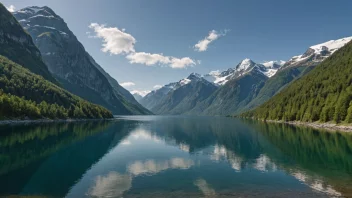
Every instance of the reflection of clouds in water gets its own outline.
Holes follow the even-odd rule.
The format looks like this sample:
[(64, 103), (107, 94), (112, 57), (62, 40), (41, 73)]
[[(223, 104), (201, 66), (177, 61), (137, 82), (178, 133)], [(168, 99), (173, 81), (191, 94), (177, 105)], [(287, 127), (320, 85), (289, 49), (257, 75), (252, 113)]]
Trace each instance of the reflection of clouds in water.
[(253, 168), (257, 169), (257, 170), (265, 172), (272, 171), (276, 171), (277, 169), (277, 167), (275, 163), (271, 161), (271, 159), (267, 156), (263, 154), (262, 154), (255, 160), (257, 161), (253, 164)]
[(106, 175), (107, 176), (102, 176), (98, 175), (95, 180), (94, 184), (89, 192), (89, 196), (96, 197), (120, 197), (123, 193), (131, 188), (132, 178), (130, 175), (126, 174), (120, 174), (116, 172), (111, 172)]
[(132, 143), (128, 140), (124, 140), (119, 144), (124, 145), (130, 145)]
[(161, 142), (162, 140), (158, 137), (157, 136), (152, 134), (148, 131), (145, 130), (141, 128), (139, 129), (137, 129), (131, 133), (131, 137), (135, 139), (143, 139), (152, 140), (156, 142)]
[(292, 173), (292, 174), (295, 178), (309, 186), (311, 188), (320, 192), (322, 192), (330, 195), (339, 197), (343, 195), (342, 194), (334, 189), (329, 185), (325, 184), (324, 183), (323, 181), (319, 179), (313, 178), (307, 175), (302, 172), (297, 171), (297, 172)]
[(190, 152), (190, 146), (184, 143), (180, 143), (182, 144), (179, 144), (179, 148), (183, 151), (188, 152)]
[(140, 161), (136, 161), (128, 166), (128, 171), (134, 175), (139, 176), (137, 175), (144, 174), (155, 174), (162, 171), (169, 169), (187, 169), (194, 165), (194, 161), (192, 160), (188, 160), (181, 158), (171, 158), (173, 159), (162, 161), (148, 160), (144, 162)]
[(228, 150), (223, 146), (215, 145), (213, 153), (210, 157), (213, 160), (218, 161), (226, 159), (231, 165), (232, 168), (237, 171), (241, 171), (241, 165), (243, 160), (239, 157), (233, 152)]
[(195, 184), (203, 194), (207, 197), (215, 197), (216, 195), (215, 190), (208, 185), (206, 181), (207, 180), (205, 180), (201, 178), (197, 180), (194, 182), (194, 186)]
[(123, 193), (131, 188), (133, 175), (136, 176), (143, 174), (155, 174), (161, 171), (169, 169), (187, 169), (194, 165), (194, 163), (192, 160), (188, 160), (181, 158), (171, 158), (173, 159), (158, 162), (154, 160), (148, 160), (144, 162), (138, 161), (133, 163), (128, 166), (128, 173), (122, 174), (115, 172), (110, 172), (105, 176), (99, 175), (95, 178), (93, 186), (89, 190), (88, 196), (95, 197), (119, 197), (123, 195)]

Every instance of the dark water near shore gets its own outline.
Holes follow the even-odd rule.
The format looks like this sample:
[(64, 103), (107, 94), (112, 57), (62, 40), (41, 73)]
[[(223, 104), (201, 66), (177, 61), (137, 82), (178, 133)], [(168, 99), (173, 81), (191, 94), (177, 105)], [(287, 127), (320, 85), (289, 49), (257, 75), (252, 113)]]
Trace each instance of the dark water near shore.
[(135, 116), (120, 118), (114, 121), (103, 121), (68, 123), (50, 123), (7, 126), (0, 126), (0, 196), (47, 197), (220, 197), (352, 197), (352, 134), (348, 133), (327, 132), (309, 128), (220, 117), (180, 117)]

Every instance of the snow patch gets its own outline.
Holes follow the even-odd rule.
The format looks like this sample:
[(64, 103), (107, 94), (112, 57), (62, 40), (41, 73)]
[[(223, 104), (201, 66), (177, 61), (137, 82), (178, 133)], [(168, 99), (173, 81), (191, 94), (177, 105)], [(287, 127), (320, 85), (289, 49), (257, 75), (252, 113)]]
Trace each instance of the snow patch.
[(181, 86), (183, 86), (190, 83), (191, 81), (192, 80), (186, 78), (184, 79), (183, 79), (179, 82)]
[(327, 42), (312, 46), (310, 48), (314, 50), (316, 54), (320, 54), (323, 51), (328, 50), (333, 53), (339, 49), (352, 40), (352, 37), (347, 37), (345, 38), (340, 39), (336, 40), (332, 40), (328, 41)]

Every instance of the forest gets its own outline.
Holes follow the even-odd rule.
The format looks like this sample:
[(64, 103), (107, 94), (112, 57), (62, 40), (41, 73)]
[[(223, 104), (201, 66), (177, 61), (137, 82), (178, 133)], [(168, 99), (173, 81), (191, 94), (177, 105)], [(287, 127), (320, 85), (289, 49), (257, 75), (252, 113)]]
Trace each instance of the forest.
[(306, 75), (295, 81), (267, 102), (253, 110), (242, 114), (243, 117), (250, 117), (258, 119), (267, 120), (297, 121), (312, 122), (317, 122), (352, 123), (352, 43), (350, 42), (320, 64)]
[(34, 119), (46, 118), (51, 119), (82, 118), (111, 118), (112, 116), (111, 112), (100, 106), (88, 102), (72, 94), (58, 86), (46, 80), (41, 76), (32, 73), (28, 70), (4, 57), (0, 55), (0, 119), (25, 119), (29, 118)]

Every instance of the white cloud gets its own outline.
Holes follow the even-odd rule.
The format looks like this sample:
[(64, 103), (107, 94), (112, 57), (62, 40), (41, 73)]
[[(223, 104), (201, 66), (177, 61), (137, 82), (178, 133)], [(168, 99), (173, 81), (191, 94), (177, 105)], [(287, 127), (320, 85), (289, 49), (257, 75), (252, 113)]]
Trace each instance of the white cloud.
[(11, 5), (5, 8), (10, 12), (14, 12), (15, 10), (15, 6), (13, 5)]
[(202, 40), (201, 40), (196, 44), (194, 45), (195, 51), (197, 51), (202, 52), (207, 50), (208, 49), (208, 45), (212, 42), (218, 39), (218, 38), (226, 35), (226, 32), (229, 30), (225, 30), (224, 33), (218, 33), (217, 31), (213, 30), (212, 29), (209, 33), (209, 35)]
[(93, 29), (96, 34), (96, 37), (104, 39), (103, 40), (103, 46), (102, 51), (104, 52), (108, 52), (116, 55), (125, 53), (127, 54), (133, 52), (135, 52), (134, 45), (136, 43), (136, 39), (131, 35), (115, 27), (105, 27), (105, 25), (101, 25), (96, 23), (90, 23), (89, 28)]
[(188, 57), (180, 58), (182, 59), (172, 57), (171, 62), (171, 68), (184, 68), (188, 66), (192, 66), (197, 64), (190, 58)]
[(135, 63), (144, 64), (148, 66), (155, 65), (155, 64), (162, 65), (167, 65), (172, 68), (185, 68), (191, 66), (196, 65), (195, 61), (188, 57), (178, 58), (170, 56), (165, 56), (162, 54), (154, 54), (143, 52), (138, 52), (136, 53), (132, 53), (126, 56), (126, 57), (130, 62), (131, 63)]
[(132, 82), (124, 82), (119, 84), (122, 85), (120, 86), (127, 87), (134, 86), (136, 84)]
[(135, 94), (136, 93), (142, 96), (143, 97), (152, 91), (149, 90), (134, 90), (130, 92), (133, 94)]
[(139, 52), (130, 54), (126, 57), (130, 62), (131, 63), (136, 63), (148, 65), (148, 66), (158, 64), (166, 64), (170, 63), (170, 59), (169, 58), (164, 56), (161, 54), (152, 54), (144, 52)]
[(188, 57), (179, 58), (171, 56), (165, 56), (161, 53), (159, 54), (155, 53), (141, 52), (136, 52), (134, 47), (136, 40), (133, 36), (125, 32), (126, 31), (123, 27), (121, 30), (115, 27), (106, 27), (105, 25), (101, 25), (97, 23), (91, 23), (88, 27), (94, 30), (95, 35), (91, 35), (91, 32), (86, 32), (89, 38), (103, 38), (103, 45), (102, 52), (108, 52), (115, 55), (122, 54), (127, 54), (126, 57), (129, 61), (131, 63), (143, 64), (148, 66), (155, 65), (163, 65), (168, 66), (172, 68), (184, 68), (198, 64), (200, 64), (200, 61), (195, 61)]
[(158, 89), (162, 88), (162, 85), (156, 85), (152, 88), (154, 89)]

